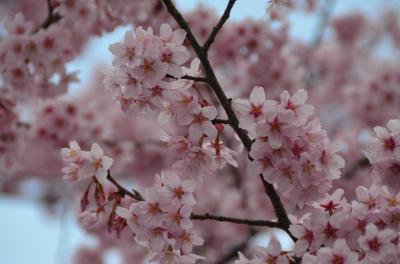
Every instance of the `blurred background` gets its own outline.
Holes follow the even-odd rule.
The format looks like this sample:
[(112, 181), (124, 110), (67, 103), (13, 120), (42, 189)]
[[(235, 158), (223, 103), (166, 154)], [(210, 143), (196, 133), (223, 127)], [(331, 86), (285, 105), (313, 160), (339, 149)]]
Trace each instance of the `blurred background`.
[[(74, 216), (69, 212), (67, 203), (61, 202), (54, 208), (55, 212), (49, 212), (47, 208), (43, 207), (38, 199), (41, 193), (40, 186), (33, 182), (26, 182), (23, 186), (25, 197), (13, 197), (0, 194), (0, 263), (15, 264), (25, 263), (36, 264), (70, 263), (70, 257), (75, 248), (83, 244), (96, 243), (78, 227)], [(111, 53), (107, 50), (110, 44), (122, 39), (125, 32), (129, 27), (118, 27), (112, 32), (90, 40), (81, 56), (68, 64), (68, 71), (79, 70), (78, 76), (81, 82), (72, 86), (71, 93), (75, 92), (89, 82), (93, 69), (100, 65), (111, 65)], [(383, 0), (333, 0), (333, 16), (355, 11), (360, 11), (369, 16), (374, 16), (378, 14), (377, 10), (381, 10), (394, 5), (400, 6), (399, 1)], [(290, 15), (290, 35), (305, 42), (310, 42), (314, 36), (318, 23), (318, 19), (315, 14), (303, 13), (294, 13)], [(238, 21), (246, 18), (265, 19), (267, 0), (238, 0), (232, 12), (231, 19)], [(189, 0), (177, 0), (178, 7), (184, 11), (190, 11), (200, 4), (210, 6), (216, 9), (219, 14), (223, 13), (227, 0), (205, 0), (201, 1)], [(118, 255), (111, 251), (108, 255), (109, 263), (119, 263)], [(383, 44), (381, 56), (391, 56), (390, 52)], [(264, 244), (263, 238), (255, 239), (254, 243)], [(329, 30), (325, 32), (324, 38), (328, 38), (332, 34)], [(290, 247), (289, 240), (286, 247)]]

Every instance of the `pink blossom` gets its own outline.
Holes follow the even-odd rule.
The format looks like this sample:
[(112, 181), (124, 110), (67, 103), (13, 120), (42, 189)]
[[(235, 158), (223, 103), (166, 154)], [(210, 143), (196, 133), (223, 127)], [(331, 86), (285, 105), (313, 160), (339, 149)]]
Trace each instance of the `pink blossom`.
[(201, 108), (197, 107), (192, 109), (191, 113), (181, 117), (178, 121), (179, 125), (189, 125), (189, 138), (194, 141), (198, 141), (204, 134), (211, 138), (215, 138), (217, 131), (215, 127), (211, 122), (217, 115), (217, 111), (215, 107), (211, 106), (206, 106)]
[(185, 180), (181, 180), (176, 174), (172, 173), (163, 172), (160, 177), (161, 183), (166, 192), (167, 197), (172, 201), (176, 201), (180, 204), (191, 206), (195, 205), (195, 200), (193, 196), (194, 191), (196, 186), (196, 182), (191, 179)]
[(106, 180), (108, 172), (107, 172), (111, 167), (114, 160), (106, 156), (105, 156), (103, 151), (98, 144), (94, 143), (91, 148), (91, 151), (85, 153), (85, 157), (86, 161), (83, 166), (81, 172), (81, 177), (84, 178), (88, 177), (95, 176), (100, 183), (104, 183)]
[(294, 118), (294, 114), (288, 110), (284, 112), (279, 110), (279, 105), (275, 102), (268, 105), (267, 112), (267, 118), (266, 123), (261, 123), (256, 126), (256, 130), (257, 136), (262, 137), (268, 137), (268, 141), (272, 148), (277, 149), (281, 147), (283, 141), (284, 135), (289, 137), (293, 136), (296, 132), (296, 128), (290, 125)]
[(374, 224), (369, 224), (366, 228), (366, 233), (358, 239), (358, 243), (360, 247), (364, 250), (366, 254), (366, 258), (372, 261), (378, 261), (383, 260), (390, 255), (395, 254), (395, 248), (391, 241), (397, 236), (394, 231), (390, 229), (386, 229), (381, 231), (380, 232)]
[(135, 33), (131, 31), (127, 31), (124, 36), (124, 40), (122, 43), (116, 42), (118, 43), (111, 44), (109, 48), (110, 50), (116, 58), (113, 63), (114, 65), (118, 65), (126, 63), (134, 63), (135, 56), (141, 51), (136, 51), (136, 37)]
[(177, 245), (184, 254), (188, 254), (192, 252), (193, 246), (198, 246), (203, 245), (204, 241), (197, 233), (192, 230), (185, 230), (180, 234), (178, 236), (177, 241)]
[(358, 257), (357, 253), (351, 251), (347, 245), (346, 241), (343, 239), (339, 239), (334, 242), (333, 248), (323, 247), (319, 249), (317, 253), (318, 263), (334, 264), (338, 263), (345, 264), (355, 264), (359, 263), (358, 261)]
[(295, 124), (298, 125), (302, 125), (306, 123), (309, 118), (314, 112), (314, 107), (308, 104), (305, 104), (306, 101), (308, 96), (306, 91), (302, 89), (300, 90), (299, 90), (291, 96), (290, 95), (287, 91), (283, 91), (281, 95), (281, 104), (282, 106), (285, 110), (294, 112), (295, 118), (296, 119)]
[(253, 123), (257, 123), (266, 118), (267, 105), (272, 101), (266, 101), (264, 88), (260, 86), (255, 86), (252, 90), (250, 96), (250, 100), (242, 99), (235, 99), (233, 103), (234, 109), (240, 113), (241, 117), (242, 126), (245, 127)]
[(133, 76), (143, 83), (147, 86), (153, 86), (159, 81), (167, 74), (168, 70), (168, 65), (160, 61), (157, 61), (156, 58), (148, 57), (144, 57), (139, 63), (133, 70)]
[(280, 242), (275, 238), (271, 238), (266, 249), (259, 248), (261, 247), (256, 248), (255, 254), (254, 254), (256, 258), (260, 260), (261, 263), (269, 263), (282, 264), (286, 264), (290, 263), (286, 255), (284, 255), (282, 251)]
[(231, 166), (235, 167), (239, 166), (237, 162), (234, 157), (237, 153), (234, 151), (230, 149), (225, 146), (224, 145), (222, 141), (216, 141), (207, 141), (203, 143), (203, 148), (207, 150), (208, 151), (212, 161), (211, 168), (213, 170), (222, 169), (228, 162)]

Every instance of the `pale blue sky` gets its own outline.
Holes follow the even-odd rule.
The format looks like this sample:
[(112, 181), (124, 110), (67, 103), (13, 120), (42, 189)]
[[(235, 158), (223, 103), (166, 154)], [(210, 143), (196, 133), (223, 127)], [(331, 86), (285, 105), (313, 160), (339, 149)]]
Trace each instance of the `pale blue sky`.
[[(87, 243), (84, 234), (77, 228), (72, 215), (68, 214), (62, 219), (48, 217), (42, 207), (37, 202), (10, 198), (0, 197), (0, 256), (2, 263), (11, 264), (52, 264), (69, 263), (66, 257), (76, 245), (83, 242)], [(96, 65), (110, 64), (111, 56), (108, 50), (108, 44), (120, 40), (127, 28), (125, 27), (108, 34), (99, 39), (95, 39), (90, 42), (83, 55), (68, 66), (69, 70), (81, 70), (79, 76), (85, 84)], [(232, 12), (232, 19), (238, 20), (247, 17), (251, 17), (255, 19), (262, 19), (265, 15), (266, 0), (238, 0)], [(355, 8), (360, 9), (371, 15), (382, 5), (397, 2), (393, 0), (338, 0), (334, 10), (335, 14), (346, 12)], [(315, 17), (300, 15), (291, 16), (293, 28), (291, 34), (304, 40), (309, 40), (315, 26)], [(200, 2), (216, 7), (219, 13), (222, 13), (227, 1), (223, 0), (206, 0), (200, 1), (178, 0), (179, 7), (183, 10), (188, 10), (194, 7)], [(75, 85), (76, 89), (81, 85)]]

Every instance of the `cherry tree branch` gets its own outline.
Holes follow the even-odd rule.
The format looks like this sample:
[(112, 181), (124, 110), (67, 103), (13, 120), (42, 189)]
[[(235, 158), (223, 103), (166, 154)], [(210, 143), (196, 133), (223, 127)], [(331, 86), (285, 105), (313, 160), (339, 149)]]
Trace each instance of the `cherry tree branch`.
[(138, 201), (143, 201), (144, 199), (138, 191), (134, 190), (132, 192), (128, 190), (125, 188), (120, 184), (111, 176), (110, 171), (108, 171), (107, 179), (116, 187), (117, 187), (119, 193), (123, 196), (129, 196), (133, 198)]
[(229, 0), (229, 1), (223, 14), (217, 25), (214, 27), (211, 33), (206, 41), (202, 47), (203, 51), (207, 53), (207, 52), (211, 46), (214, 41), (216, 36), (219, 32), (223, 26), (224, 24), (228, 19), (230, 15), (230, 13), (236, 1), (237, 0)]
[(369, 166), (370, 164), (369, 160), (368, 159), (364, 157), (365, 158), (361, 158), (358, 160), (344, 173), (343, 178), (348, 179), (353, 177), (355, 172), (359, 169), (365, 167)]
[[(207, 79), (203, 77), (198, 77), (186, 75), (183, 76), (179, 78), (182, 79), (184, 79), (191, 80), (199, 82), (207, 82)], [(177, 79), (179, 79), (171, 75), (167, 74), (166, 77), (168, 78)]]
[(36, 29), (35, 29), (33, 33), (37, 33), (41, 28), (46, 29), (52, 24), (57, 22), (62, 18), (59, 14), (55, 13), (54, 14), (54, 9), (51, 3), (51, 0), (47, 0), (48, 14), (46, 20)]
[[(200, 60), (204, 70), (208, 83), (213, 90), (225, 111), (229, 120), (229, 124), (234, 130), (242, 142), (248, 152), (250, 152), (253, 141), (247, 134), (247, 132), (239, 127), (239, 121), (231, 106), (231, 100), (227, 98), (221, 86), (218, 81), (208, 58), (207, 53), (199, 44), (192, 32), (187, 22), (182, 15), (176, 8), (171, 0), (162, 0), (171, 15), (176, 21), (181, 28), (185, 30), (187, 34), (187, 38), (196, 54)], [(264, 178), (260, 174), (260, 178), (264, 186), (265, 192), (269, 197), (271, 201), (281, 229), (285, 230), (295, 241), (289, 230), (289, 227), (291, 223), (287, 215), (286, 210), (283, 205), (278, 194), (271, 183), (266, 182)], [(233, 3), (236, 1), (230, 1), (229, 4)], [(220, 23), (222, 27), (224, 21)]]
[(198, 214), (192, 214), (191, 217), (192, 220), (213, 220), (221, 222), (226, 222), (251, 226), (262, 226), (274, 228), (280, 228), (280, 223), (271, 221), (263, 220), (254, 220), (237, 218), (222, 216), (213, 215), (208, 213), (200, 215)]
[[(191, 218), (193, 220), (213, 220), (221, 222), (228, 222), (237, 224), (241, 224), (249, 226), (262, 226), (274, 228), (275, 227), (280, 228), (281, 224), (277, 222), (270, 221), (264, 220), (255, 220), (245, 219), (230, 217), (213, 215), (208, 213), (204, 214), (196, 214), (192, 213)], [(129, 196), (133, 198), (138, 201), (144, 201), (144, 199), (138, 191), (134, 190), (130, 191), (128, 190), (120, 184), (111, 176), (110, 171), (108, 171), (107, 179), (115, 186), (117, 187), (119, 193), (123, 196)]]
[(230, 121), (225, 119), (220, 119), (214, 118), (216, 119), (211, 120), (212, 124), (230, 124)]
[(253, 141), (248, 137), (244, 129), (239, 128), (239, 123), (238, 119), (233, 111), (231, 107), (231, 101), (226, 96), (216, 77), (211, 65), (207, 57), (207, 54), (203, 50), (198, 42), (194, 36), (187, 22), (176, 8), (171, 0), (162, 0), (166, 6), (169, 12), (174, 18), (181, 28), (185, 30), (187, 34), (187, 38), (194, 50), (196, 54), (200, 60), (206, 74), (206, 78), (208, 83), (211, 87), (216, 95), (228, 116), (229, 123), (238, 135), (241, 140), (245, 146), (248, 151)]

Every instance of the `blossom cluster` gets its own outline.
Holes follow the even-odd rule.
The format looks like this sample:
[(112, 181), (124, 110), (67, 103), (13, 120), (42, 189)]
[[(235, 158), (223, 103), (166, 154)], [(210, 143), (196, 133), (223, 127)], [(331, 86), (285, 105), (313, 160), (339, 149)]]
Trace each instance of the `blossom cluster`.
[(112, 71), (105, 80), (105, 86), (113, 92), (115, 98), (120, 102), (122, 110), (128, 113), (135, 109), (146, 111), (162, 107), (163, 98), (168, 95), (171, 89), (171, 84), (163, 80), (168, 74), (173, 78), (177, 78), (183, 76), (181, 65), (189, 59), (189, 54), (183, 43), (185, 39), (186, 33), (181, 29), (173, 31), (169, 25), (163, 24), (160, 28), (160, 36), (154, 35), (152, 27), (150, 27), (146, 30), (139, 26), (135, 31), (127, 31), (123, 42), (113, 44), (109, 47), (115, 58), (113, 62), (114, 67)]
[(239, 166), (234, 158), (235, 152), (224, 145), (219, 136), (223, 129), (223, 125), (214, 125), (213, 121), (218, 115), (217, 108), (209, 104), (196, 87), (193, 80), (179, 79), (184, 76), (198, 77), (200, 73), (199, 69), (200, 61), (195, 58), (190, 64), (190, 69), (182, 65), (189, 60), (189, 52), (183, 44), (186, 34), (182, 29), (173, 31), (169, 25), (163, 24), (160, 28), (160, 35), (154, 35), (152, 28), (145, 30), (139, 26), (135, 32), (127, 31), (123, 43), (117, 43), (110, 46), (110, 50), (114, 54), (113, 69), (105, 78), (104, 85), (113, 92), (114, 97), (120, 104), (123, 111), (130, 115), (140, 112), (156, 112), (158, 116), (158, 122), (166, 130), (160, 138), (171, 147), (178, 159), (172, 168), (183, 168), (195, 171), (220, 169), (228, 163), (234, 166)]
[(77, 81), (75, 72), (67, 73), (64, 64), (72, 59), (72, 55), (78, 51), (69, 45), (70, 31), (59, 32), (54, 28), (47, 30), (42, 30), (34, 34), (33, 23), (25, 20), (24, 16), (20, 12), (11, 19), (5, 23), (5, 27), (9, 34), (9, 36), (0, 42), (0, 55), (1, 61), (0, 65), (1, 77), (5, 85), (15, 97), (25, 99), (29, 98), (29, 96), (40, 97), (53, 97), (65, 93), (69, 82)]
[(238, 99), (234, 101), (234, 106), (241, 119), (241, 126), (246, 128), (255, 136), (256, 140), (252, 147), (250, 154), (253, 160), (248, 165), (249, 173), (254, 175), (263, 174), (264, 179), (268, 182), (275, 185), (282, 196), (300, 207), (322, 197), (331, 186), (331, 181), (340, 178), (340, 169), (344, 167), (344, 161), (337, 153), (335, 146), (330, 145), (326, 131), (322, 129), (318, 118), (313, 117), (314, 109), (311, 105), (305, 104), (308, 93), (304, 90), (299, 90), (291, 96), (286, 90), (281, 95), (280, 101), (270, 100), (265, 100), (265, 92), (263, 87), (255, 87), (250, 95), (250, 100)]
[[(128, 21), (134, 21), (139, 24), (148, 21), (152, 9), (155, 5), (155, 1), (146, 1), (146, 3), (133, 3), (123, 0), (110, 2), (106, 1), (66, 0), (53, 1), (40, 1), (27, 3), (30, 7), (26, 10), (41, 10), (38, 12), (20, 13), (5, 18), (4, 25), (6, 36), (0, 39), (0, 78), (13, 95), (25, 100), (31, 97), (53, 97), (65, 93), (69, 84), (78, 81), (76, 76), (77, 72), (67, 72), (65, 64), (69, 62), (82, 51), (83, 46), (91, 35), (100, 34)], [(143, 12), (148, 14), (144, 16), (137, 15)], [(44, 6), (45, 2), (50, 6)], [(49, 10), (45, 13), (40, 11)]]
[(190, 218), (195, 201), (193, 194), (196, 185), (194, 180), (181, 180), (174, 171), (162, 172), (156, 179), (154, 186), (145, 189), (144, 196), (144, 200), (132, 203), (129, 207), (129, 209), (122, 207), (117, 208), (116, 213), (121, 217), (126, 219), (128, 225), (135, 235), (135, 239), (139, 245), (145, 246), (148, 249), (150, 261), (159, 261), (159, 263), (194, 263), (202, 257), (192, 254), (193, 246), (203, 245), (203, 240), (193, 229), (193, 225)]
[(364, 152), (373, 167), (372, 175), (375, 182), (384, 184), (397, 191), (400, 190), (400, 185), (398, 178), (400, 171), (400, 119), (393, 119), (387, 122), (387, 128), (381, 127), (374, 127), (375, 136), (371, 138), (366, 151)]
[[(193, 229), (193, 225), (190, 218), (195, 201), (193, 194), (197, 183), (193, 180), (181, 180), (174, 171), (160, 173), (157, 177), (153, 187), (145, 188), (144, 197), (139, 196), (140, 200), (131, 204), (128, 209), (121, 206), (111, 210), (108, 230), (116, 230), (118, 237), (127, 224), (135, 234), (135, 240), (141, 245), (147, 247), (151, 259), (160, 261), (160, 263), (194, 263), (202, 257), (191, 254), (194, 245), (202, 245), (203, 241)], [(107, 205), (106, 198), (110, 201), (114, 200), (118, 206), (122, 204), (121, 196), (117, 191), (106, 196), (104, 188), (113, 160), (105, 155), (99, 145), (94, 143), (90, 151), (82, 151), (77, 141), (71, 141), (69, 148), (61, 149), (61, 154), (66, 165), (63, 169), (64, 180), (71, 182), (92, 178), (90, 183), (81, 200), (81, 210), (80, 219), (88, 225), (98, 221), (98, 215)], [(96, 185), (95, 190), (95, 197), (97, 208), (94, 212), (86, 211), (89, 200), (88, 195), (93, 181)]]
[[(0, 192), (17, 194), (26, 190), (19, 185), (27, 179), (40, 180), (42, 200), (50, 208), (61, 199), (76, 204), (79, 224), (99, 241), (96, 246), (79, 250), (74, 260), (78, 264), (91, 262), (102, 263), (108, 249), (117, 249), (126, 263), (193, 263), (205, 257), (205, 262), (222, 263), (252, 242), (252, 238), (274, 226), (286, 231), (295, 243), (294, 251), (284, 252), (278, 239), (272, 238), (266, 247), (241, 252), (236, 264), (285, 263), (380, 263), (398, 263), (400, 245), (398, 235), (400, 214), (397, 176), (400, 170), (399, 142), (400, 120), (392, 120), (400, 115), (399, 77), (398, 63), (379, 55), (383, 46), (397, 56), (400, 43), (400, 21), (397, 9), (386, 10), (375, 19), (357, 11), (340, 17), (330, 11), (331, 1), (302, 0), (298, 1), (277, 0), (269, 2), (272, 6), (263, 20), (223, 21), (214, 10), (202, 5), (183, 15), (200, 47), (209, 39), (210, 33), (218, 31), (210, 46), (199, 51), (173, 19), (165, 5), (170, 0), (68, 0), (28, 1), (0, 1)], [(82, 53), (88, 40), (123, 25), (136, 28), (127, 32), (123, 40), (109, 46), (114, 58), (111, 70), (96, 76), (95, 83), (68, 94), (71, 83), (78, 81), (76, 72), (70, 72), (68, 63)], [(321, 26), (310, 43), (294, 38), (288, 13), (306, 8), (310, 12), (321, 8)], [(363, 158), (360, 151), (365, 130), (387, 121), (387, 128), (377, 126)], [(154, 184), (140, 192), (125, 189), (115, 179), (121, 179), (139, 187), (149, 185), (155, 173), (160, 173)], [(62, 170), (64, 181), (75, 182), (65, 198), (64, 185), (53, 178)], [(73, 139), (68, 148), (62, 149), (61, 156), (54, 153)], [(328, 41), (323, 38), (325, 30), (332, 32)], [(203, 243), (203, 237), (206, 243), (198, 252), (195, 247)], [(110, 103), (110, 90), (117, 104)], [(332, 184), (334, 192), (325, 198)], [(339, 154), (346, 158), (347, 168)], [(225, 92), (226, 100), (219, 100)], [(318, 110), (318, 118), (311, 104)], [(192, 220), (197, 222), (194, 230)]]
[(398, 194), (390, 192), (386, 186), (374, 185), (368, 188), (360, 186), (356, 189), (357, 199), (349, 203), (343, 196), (343, 189), (336, 189), (331, 195), (327, 195), (323, 200), (314, 204), (311, 212), (306, 214), (290, 227), (291, 232), (297, 239), (293, 252), (298, 257), (303, 256), (303, 263), (394, 263), (400, 253), (398, 243), (398, 230), (400, 202)]
[(114, 160), (109, 157), (104, 155), (104, 153), (100, 146), (96, 143), (93, 143), (90, 151), (85, 151), (81, 150), (80, 145), (75, 141), (71, 141), (68, 148), (62, 148), (61, 153), (63, 160), (66, 164), (62, 171), (65, 174), (63, 178), (68, 181), (73, 182), (92, 177), (92, 176), (96, 178), (98, 182), (103, 183), (106, 181), (109, 169), (110, 169)]

